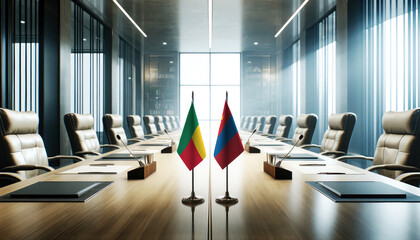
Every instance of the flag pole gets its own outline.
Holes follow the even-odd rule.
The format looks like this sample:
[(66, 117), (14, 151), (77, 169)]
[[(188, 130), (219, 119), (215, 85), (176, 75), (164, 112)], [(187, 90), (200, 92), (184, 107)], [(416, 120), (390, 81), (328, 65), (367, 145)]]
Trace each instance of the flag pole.
[[(228, 187), (228, 166), (226, 166), (226, 190), (225, 195), (220, 197), (216, 198), (216, 203), (217, 203), (228, 206), (230, 205), (234, 205), (234, 204), (238, 203), (238, 199), (230, 196), (229, 194)], [(228, 91), (226, 91), (226, 102), (228, 102)]]
[[(195, 195), (194, 186), (194, 168), (190, 171), (192, 171), (192, 185), (191, 196), (187, 198), (183, 198), (182, 201), (183, 204), (188, 205), (193, 207), (196, 205), (198, 205), (204, 203), (204, 198)], [(192, 91), (192, 103), (194, 103), (194, 91)]]

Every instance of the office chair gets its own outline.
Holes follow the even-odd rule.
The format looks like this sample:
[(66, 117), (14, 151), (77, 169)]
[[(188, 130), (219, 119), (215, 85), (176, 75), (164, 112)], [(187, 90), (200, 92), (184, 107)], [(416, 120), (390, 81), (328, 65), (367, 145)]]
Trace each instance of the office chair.
[(93, 127), (94, 120), (91, 114), (87, 114), (67, 113), (64, 117), (64, 121), (70, 142), (72, 151), (74, 155), (80, 156), (85, 158), (94, 155), (101, 155), (100, 149), (107, 147), (113, 149), (117, 149), (121, 148), (117, 145), (109, 144), (100, 145), (98, 138), (95, 131)]
[(165, 128), (165, 126), (163, 122), (163, 117), (159, 115), (155, 116), (155, 124), (158, 132), (163, 132)]
[(279, 125), (277, 129), (276, 133), (273, 137), (277, 139), (278, 140), (287, 139), (290, 131), (293, 118), (291, 115), (281, 115), (279, 118)]
[[(290, 141), (292, 145), (296, 144), (296, 146), (300, 146), (308, 144), (310, 144), (316, 127), (317, 120), (317, 116), (314, 114), (302, 114), (298, 116), (297, 121), (297, 126), (294, 132), (294, 134), (292, 139), (282, 138), (277, 140), (284, 141)], [(302, 134), (303, 138), (298, 142), (299, 139)]]
[(174, 130), (177, 130), (178, 129), (178, 125), (177, 127), (175, 116), (170, 116), (170, 122), (172, 126), (173, 131)]
[[(251, 116), (250, 119), (250, 123), (248, 127), (249, 132), (250, 131), (254, 131), (252, 130), (256, 129), (257, 121), (257, 117), (255, 116)], [(257, 130), (258, 132), (258, 129)]]
[(182, 127), (179, 119), (179, 116), (175, 116), (175, 122), (178, 130), (179, 129)]
[(246, 116), (245, 118), (244, 127), (243, 125), (242, 129), (247, 130), (248, 130), (251, 120), (251, 117), (250, 116)]
[(39, 175), (43, 172), (55, 170), (52, 166), (61, 166), (59, 161), (67, 159), (77, 162), (85, 159), (75, 156), (68, 156), (60, 155), (53, 157), (47, 157), (46, 151), (42, 137), (38, 133), (38, 125), (39, 121), (38, 116), (35, 112), (21, 112), (0, 108), (0, 160), (0, 171), (10, 173), (0, 173), (0, 184), (5, 185), (16, 182)]
[[(350, 159), (361, 159), (371, 161), (373, 161), (373, 165), (366, 169), (370, 171), (376, 171), (380, 174), (391, 178), (395, 178), (406, 172), (420, 172), (420, 163), (419, 159), (420, 155), (420, 109), (413, 109), (413, 110), (398, 112), (386, 112), (382, 119), (382, 123), (384, 132), (378, 140), (376, 150), (373, 158), (360, 155), (354, 156), (345, 156), (339, 157), (335, 160), (344, 161)], [(401, 175), (401, 179), (405, 178)]]
[(262, 131), (262, 135), (267, 135), (265, 136), (271, 135), (273, 134), (275, 126), (277, 121), (277, 117), (273, 115), (269, 116), (268, 115), (265, 119), (265, 123), (264, 127)]
[(153, 138), (153, 136), (151, 135), (145, 135), (144, 132), (143, 128), (141, 124), (141, 120), (140, 116), (136, 115), (130, 115), (128, 116), (127, 117), (127, 122), (130, 133), (132, 139), (136, 139), (143, 140)]
[(240, 127), (241, 129), (244, 128), (245, 122), (245, 116), (242, 116), (241, 119), (240, 123)]
[(154, 117), (150, 115), (147, 115), (143, 117), (144, 126), (147, 132), (147, 134), (155, 136), (159, 135), (155, 124), (155, 119)]
[(353, 130), (356, 122), (356, 115), (353, 113), (347, 112), (349, 113), (335, 114), (331, 114), (328, 119), (329, 130), (328, 128), (324, 135), (321, 145), (312, 144), (304, 145), (299, 146), (302, 148), (309, 148), (314, 147), (320, 149), (320, 155), (327, 155), (333, 158), (339, 157), (347, 154), (348, 149)]
[(257, 128), (257, 133), (261, 133), (264, 127), (266, 118), (263, 116), (258, 116), (257, 118), (257, 122), (255, 128), (256, 130)]
[[(124, 128), (123, 127), (123, 120), (122, 116), (115, 114), (105, 114), (103, 117), (104, 130), (110, 144), (117, 145), (124, 148), (124, 144), (127, 145), (129, 141), (130, 142), (140, 142), (140, 139), (127, 139)], [(117, 135), (119, 135), (121, 139), (122, 140), (117, 140)]]
[(167, 131), (171, 131), (173, 130), (172, 125), (170, 121), (170, 117), (168, 116), (163, 116), (163, 120), (164, 126)]

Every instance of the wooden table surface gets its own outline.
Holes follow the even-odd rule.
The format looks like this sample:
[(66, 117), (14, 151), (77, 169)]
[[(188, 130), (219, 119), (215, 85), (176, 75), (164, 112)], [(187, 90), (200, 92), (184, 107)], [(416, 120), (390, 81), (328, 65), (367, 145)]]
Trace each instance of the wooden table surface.
[[(191, 174), (176, 153), (168, 154), (156, 154), (157, 171), (145, 180), (127, 180), (126, 172), (116, 175), (61, 175), (56, 173), (77, 166), (91, 163), (94, 159), (82, 162), (15, 184), (0, 189), (2, 195), (39, 181), (115, 181), (110, 185), (85, 203), (45, 203), (41, 202), (23, 203), (0, 203), (0, 239), (178, 239), (206, 239), (210, 237), (214, 239), (420, 239), (420, 203), (335, 203), (308, 185), (304, 181), (321, 180), (371, 180), (382, 181), (420, 196), (420, 189), (341, 163), (337, 163), (364, 173), (360, 175), (327, 176), (302, 174), (297, 171), (298, 163), (290, 161), (281, 164), (293, 171), (293, 180), (275, 180), (262, 171), (265, 154), (250, 154), (245, 152), (229, 166), (229, 195), (239, 198), (239, 203), (228, 208), (215, 203), (215, 198), (225, 194), (225, 171), (220, 169), (213, 157), (209, 163), (209, 155), (195, 170), (195, 193), (205, 198), (205, 203), (192, 208), (181, 203), (181, 198), (190, 196), (191, 186)], [(115, 161), (116, 164), (137, 166), (136, 161)], [(334, 159), (325, 159), (329, 163), (336, 163)]]

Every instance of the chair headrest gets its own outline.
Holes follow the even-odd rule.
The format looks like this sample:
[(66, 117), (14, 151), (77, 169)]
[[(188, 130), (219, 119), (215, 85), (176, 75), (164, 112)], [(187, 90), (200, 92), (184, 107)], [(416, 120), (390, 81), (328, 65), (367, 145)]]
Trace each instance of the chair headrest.
[(87, 130), (92, 129), (94, 122), (93, 116), (90, 114), (81, 114), (73, 113), (72, 115), (74, 122), (74, 126), (75, 130)]
[(297, 119), (297, 123), (298, 127), (304, 128), (308, 128), (313, 123), (314, 119), (315, 121), (317, 120), (317, 116), (314, 114), (301, 114)]
[(168, 122), (170, 121), (170, 117), (168, 116), (164, 116), (165, 121)]
[(279, 118), (279, 124), (283, 126), (290, 125), (292, 120), (292, 116), (290, 115), (281, 115)]
[(156, 123), (162, 123), (163, 121), (163, 117), (161, 116), (155, 116), (155, 119)]
[(141, 124), (141, 120), (140, 116), (136, 115), (131, 115), (127, 116), (127, 117), (131, 122), (133, 126), (136, 126)]
[(390, 111), (385, 113), (382, 120), (383, 128), (386, 133), (397, 134), (409, 134), (414, 135), (418, 134), (419, 118), (420, 109), (411, 109), (413, 110), (398, 112), (394, 112)]
[(356, 115), (353, 113), (343, 113), (341, 114), (331, 114), (328, 119), (329, 128), (335, 130), (344, 130), (348, 121), (351, 120), (356, 120)]
[(123, 120), (121, 115), (115, 114), (105, 114), (104, 117), (108, 124), (110, 125), (107, 125), (111, 128), (118, 128), (122, 127), (123, 123)]
[(22, 112), (1, 108), (0, 111), (2, 123), (2, 132), (4, 135), (15, 134), (25, 134), (36, 133), (38, 129), (38, 125), (39, 121), (38, 116), (35, 112), (31, 111), (26, 112)]
[(266, 119), (266, 124), (270, 124), (273, 125), (275, 124), (277, 119), (276, 116), (270, 115), (272, 116), (267, 116)]
[(155, 120), (154, 121), (154, 117), (150, 115), (146, 115), (144, 118), (145, 124), (153, 124)]
[(257, 122), (260, 123), (264, 121), (265, 119), (265, 117), (263, 116), (258, 116), (257, 118)]

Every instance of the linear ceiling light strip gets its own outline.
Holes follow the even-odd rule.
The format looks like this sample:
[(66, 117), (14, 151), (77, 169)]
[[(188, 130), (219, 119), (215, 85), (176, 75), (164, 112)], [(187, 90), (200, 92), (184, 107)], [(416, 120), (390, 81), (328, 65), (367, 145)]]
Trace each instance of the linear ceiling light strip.
[(302, 9), (307, 3), (310, 0), (305, 0), (300, 6), (294, 13), (287, 21), (280, 30), (276, 33), (274, 37), (278, 37), (280, 34), (294, 18)]
[(135, 22), (123, 8), (117, 1), (118, 0), (113, 0), (113, 1), (115, 4), (133, 24), (142, 34), (144, 37), (148, 37), (147, 36), (144, 32)]

